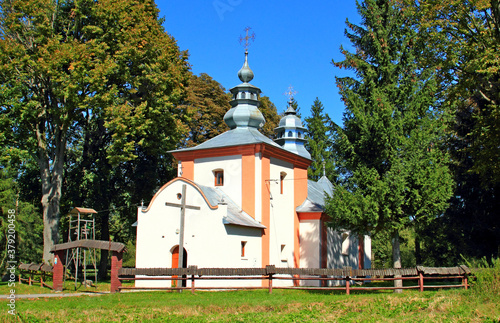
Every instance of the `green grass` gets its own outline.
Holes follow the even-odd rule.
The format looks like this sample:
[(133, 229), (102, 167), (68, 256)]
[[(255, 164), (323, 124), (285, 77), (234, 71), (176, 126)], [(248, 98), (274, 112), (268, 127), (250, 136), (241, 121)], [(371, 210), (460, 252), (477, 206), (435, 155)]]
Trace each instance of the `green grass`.
[[(345, 291), (334, 291), (274, 290), (270, 296), (267, 290), (212, 292), (197, 291), (193, 296), (188, 290), (181, 293), (164, 291), (152, 292), (125, 292), (114, 294), (93, 294), (94, 296), (85, 296), (21, 299), (16, 300), (16, 315), (9, 315), (8, 300), (0, 300), (0, 322), (339, 322), (500, 322), (500, 260), (496, 259), (491, 265), (486, 263), (475, 272), (475, 278), (471, 282), (473, 287), (469, 290), (459, 289), (437, 290), (426, 291), (422, 293), (416, 290), (406, 290), (399, 294), (388, 291), (353, 291), (351, 295), (345, 295)], [(52, 293), (60, 295), (46, 288), (16, 283), (16, 294)], [(65, 292), (104, 291), (109, 291), (109, 283), (99, 283), (97, 288), (86, 288), (81, 286), (75, 291), (74, 283), (67, 282)], [(6, 283), (0, 283), (0, 293), (7, 295), (10, 289)], [(391, 282), (378, 283), (371, 284), (387, 285)]]
[(357, 292), (348, 296), (341, 292), (318, 292), (294, 290), (274, 290), (270, 296), (265, 290), (250, 291), (206, 292), (198, 291), (194, 296), (189, 292), (133, 292), (95, 296), (84, 296), (64, 298), (24, 299), (16, 299), (17, 317), (7, 313), (7, 302), (3, 299), (4, 310), (0, 312), (0, 322), (7, 322), (178, 322), (310, 322), (330, 322), (334, 321), (351, 322), (376, 322), (380, 321), (397, 322), (498, 322), (500, 318), (500, 295), (482, 295), (461, 289), (430, 291), (421, 293), (417, 291), (405, 291), (401, 294), (382, 292), (365, 293)]

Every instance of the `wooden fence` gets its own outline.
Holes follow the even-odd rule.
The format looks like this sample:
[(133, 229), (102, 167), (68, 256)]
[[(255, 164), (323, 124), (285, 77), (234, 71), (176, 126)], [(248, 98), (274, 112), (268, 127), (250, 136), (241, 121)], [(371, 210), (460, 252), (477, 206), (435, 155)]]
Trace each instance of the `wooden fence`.
[[(349, 295), (351, 291), (368, 290), (418, 289), (422, 291), (432, 288), (468, 288), (468, 278), (471, 272), (467, 266), (451, 267), (426, 267), (418, 266), (414, 268), (392, 269), (354, 269), (348, 268), (336, 269), (314, 268), (281, 268), (273, 266), (267, 266), (263, 268), (197, 268), (197, 266), (191, 266), (187, 268), (120, 268), (119, 273), (119, 281), (157, 280), (190, 281), (190, 287), (131, 287), (119, 286), (118, 290), (131, 289), (154, 290), (177, 290), (190, 289), (193, 294), (195, 290), (210, 289), (268, 289), (271, 294), (273, 289), (340, 290), (344, 290)], [(196, 281), (205, 280), (242, 280), (262, 280), (267, 281), (266, 287), (237, 287), (233, 286), (217, 287), (196, 287)], [(370, 281), (393, 281), (398, 279), (416, 281), (416, 284), (398, 288), (391, 286), (363, 286), (362, 283)], [(273, 280), (294, 280), (294, 286), (286, 287), (273, 286)], [(298, 281), (313, 280), (321, 282), (322, 287), (298, 286)], [(445, 284), (425, 284), (425, 281), (433, 281), (442, 280), (453, 281)], [(342, 286), (327, 286), (329, 281), (340, 281)]]
[(52, 280), (53, 267), (45, 264), (36, 264), (34, 263), (28, 264), (23, 263), (19, 265), (19, 270), (20, 272), (18, 277), (19, 279), (19, 283), (25, 282), (31, 285), (35, 283), (39, 283), (43, 287), (47, 287), (51, 289), (53, 288), (46, 283), (47, 279)]

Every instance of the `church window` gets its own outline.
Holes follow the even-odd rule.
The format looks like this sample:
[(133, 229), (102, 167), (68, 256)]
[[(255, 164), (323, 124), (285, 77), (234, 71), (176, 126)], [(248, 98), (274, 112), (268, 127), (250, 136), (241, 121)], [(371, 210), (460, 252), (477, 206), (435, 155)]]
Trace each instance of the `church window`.
[(281, 172), (280, 175), (280, 194), (284, 194), (284, 182), (286, 175), (286, 173), (285, 172)]
[(301, 132), (298, 133), (298, 138), (301, 138)]
[(287, 261), (286, 252), (286, 244), (281, 244), (280, 255), (281, 262), (282, 261)]
[(245, 248), (247, 243), (247, 241), (241, 241), (241, 256), (242, 258), (246, 256), (245, 252)]
[(288, 133), (288, 137), (292, 137), (292, 131), (289, 131)]
[(223, 186), (224, 184), (224, 174), (223, 170), (215, 170), (214, 172), (215, 186)]
[(342, 255), (349, 255), (349, 234), (345, 232), (343, 233), (342, 234)]

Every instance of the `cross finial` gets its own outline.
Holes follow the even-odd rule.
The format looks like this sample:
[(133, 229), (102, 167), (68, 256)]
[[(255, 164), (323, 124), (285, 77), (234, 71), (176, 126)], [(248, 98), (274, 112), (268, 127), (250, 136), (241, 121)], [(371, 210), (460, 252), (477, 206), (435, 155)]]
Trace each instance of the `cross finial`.
[(285, 95), (288, 97), (289, 101), (292, 101), (294, 97), (297, 93), (294, 89), (292, 85), (290, 85), (288, 89), (284, 94)]
[(253, 33), (250, 35), (249, 36), (249, 32), (251, 29), (250, 27), (246, 27), (245, 29), (246, 35), (245, 37), (241, 36), (240, 37), (239, 42), (240, 40), (240, 44), (244, 45), (245, 49), (245, 52), (248, 52), (248, 48), (250, 44), (250, 41), (254, 41), (255, 39), (255, 33), (251, 32)]

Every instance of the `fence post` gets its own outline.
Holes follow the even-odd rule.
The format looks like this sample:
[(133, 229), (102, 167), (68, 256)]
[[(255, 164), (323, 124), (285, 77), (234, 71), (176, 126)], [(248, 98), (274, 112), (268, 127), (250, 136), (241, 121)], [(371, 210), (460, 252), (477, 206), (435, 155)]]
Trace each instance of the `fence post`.
[(423, 292), (424, 290), (424, 279), (423, 272), (419, 271), (419, 286), (420, 292)]
[(349, 295), (350, 295), (350, 277), (348, 276), (346, 276), (346, 294)]
[(464, 276), (462, 280), (465, 290), (469, 289), (468, 288), (468, 278), (466, 274), (464, 274)]
[(272, 294), (272, 287), (273, 275), (271, 272), (268, 277), (270, 278), (268, 278), (269, 282), (269, 286), (268, 291), (269, 289), (269, 294)]

